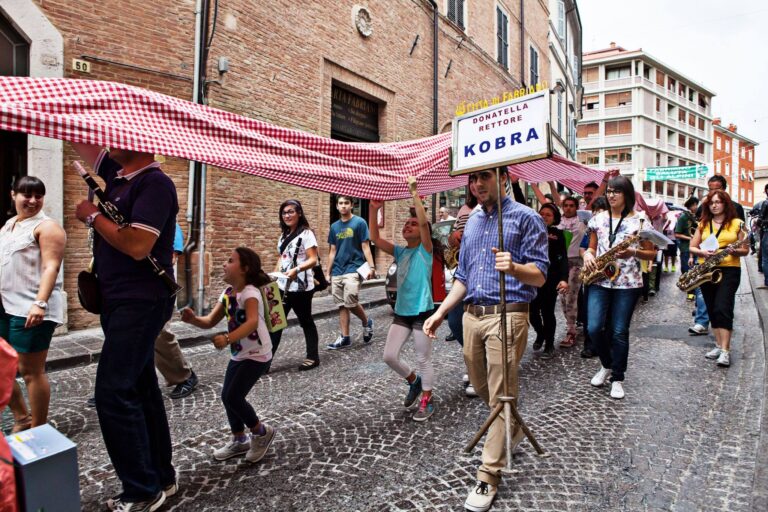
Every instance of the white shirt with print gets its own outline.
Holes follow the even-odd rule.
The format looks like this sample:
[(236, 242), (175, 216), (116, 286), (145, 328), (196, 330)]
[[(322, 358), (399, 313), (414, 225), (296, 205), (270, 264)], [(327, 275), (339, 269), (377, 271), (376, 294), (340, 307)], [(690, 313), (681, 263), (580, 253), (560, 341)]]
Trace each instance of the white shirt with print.
[(264, 317), (264, 310), (262, 293), (258, 288), (249, 284), (240, 292), (235, 294), (232, 287), (228, 287), (222, 294), (219, 300), (223, 303), (228, 321), (228, 332), (232, 332), (246, 321), (246, 315), (245, 304), (247, 300), (253, 298), (257, 300), (259, 321), (256, 331), (237, 341), (230, 344), (231, 360), (238, 361), (249, 359), (262, 362), (266, 362), (272, 359), (272, 346), (271, 341)]
[[(313, 232), (309, 229), (305, 229), (289, 243), (283, 252), (280, 256), (279, 267), (281, 273), (285, 273), (292, 268), (300, 266), (308, 260), (307, 249), (318, 247), (317, 241)], [(297, 292), (310, 291), (314, 289), (314, 276), (312, 268), (297, 273), (297, 279), (287, 284), (287, 279), (283, 278), (278, 279), (278, 285), (282, 291)], [(278, 241), (277, 248), (279, 252), (283, 237)], [(297, 253), (296, 261), (294, 265), (294, 257)]]
[[(643, 284), (640, 260), (635, 257), (617, 259), (619, 274), (613, 282), (606, 278), (598, 280), (594, 284), (607, 288), (623, 289), (642, 288)], [(597, 258), (609, 250), (609, 236), (610, 232), (609, 211), (604, 211), (589, 220), (589, 229), (597, 234), (598, 245), (597, 250)], [(628, 237), (636, 233), (640, 228), (640, 216), (636, 215), (625, 217), (618, 228), (619, 219), (613, 218), (612, 223), (615, 234), (614, 247)]]

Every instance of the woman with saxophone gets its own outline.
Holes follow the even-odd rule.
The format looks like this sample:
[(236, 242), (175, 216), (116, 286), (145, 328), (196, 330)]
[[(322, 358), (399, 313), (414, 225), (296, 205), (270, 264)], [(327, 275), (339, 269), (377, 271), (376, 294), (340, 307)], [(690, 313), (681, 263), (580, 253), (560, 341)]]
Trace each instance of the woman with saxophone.
[(634, 213), (635, 192), (631, 181), (625, 177), (619, 176), (610, 179), (605, 190), (610, 209), (595, 216), (589, 222), (590, 237), (589, 246), (584, 255), (584, 270), (590, 274), (612, 265), (618, 273), (610, 273), (612, 277), (600, 277), (588, 287), (588, 330), (601, 362), (601, 367), (591, 380), (592, 386), (601, 387), (611, 375), (611, 398), (622, 399), (625, 395), (623, 387), (629, 348), (629, 328), (632, 315), (643, 285), (640, 263), (640, 259), (651, 260), (656, 256), (656, 250), (650, 242), (642, 241), (631, 243), (641, 227), (640, 217)]
[[(704, 356), (708, 359), (717, 359), (717, 366), (726, 367), (730, 366), (730, 344), (733, 327), (735, 299), (735, 295), (740, 282), (741, 272), (739, 257), (748, 255), (750, 247), (746, 243), (735, 248), (729, 246), (745, 239), (744, 223), (738, 218), (735, 207), (728, 193), (723, 190), (712, 190), (703, 202), (702, 215), (699, 226), (690, 243), (690, 254), (699, 257), (700, 267), (723, 250), (727, 255), (713, 268), (721, 272), (721, 278), (719, 282), (710, 281), (702, 284), (700, 288), (708, 311), (711, 326), (715, 336), (716, 347)], [(710, 245), (719, 249), (711, 250), (701, 247)]]

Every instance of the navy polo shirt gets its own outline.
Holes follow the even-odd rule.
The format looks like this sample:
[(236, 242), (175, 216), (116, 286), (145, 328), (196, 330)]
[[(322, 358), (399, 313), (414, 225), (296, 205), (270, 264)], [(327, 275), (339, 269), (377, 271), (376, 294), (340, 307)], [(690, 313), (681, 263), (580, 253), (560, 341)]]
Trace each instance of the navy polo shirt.
[[(93, 166), (106, 185), (105, 193), (109, 201), (115, 205), (128, 224), (135, 228), (150, 231), (158, 237), (150, 252), (170, 276), (174, 275), (172, 263), (173, 246), (177, 214), (179, 209), (175, 185), (169, 177), (160, 170), (158, 162), (125, 177), (120, 177), (121, 166), (103, 151)], [(144, 260), (138, 261), (114, 248), (96, 233), (94, 248), (95, 267), (104, 299), (155, 299), (169, 296), (170, 292), (164, 283), (152, 270), (150, 263)]]

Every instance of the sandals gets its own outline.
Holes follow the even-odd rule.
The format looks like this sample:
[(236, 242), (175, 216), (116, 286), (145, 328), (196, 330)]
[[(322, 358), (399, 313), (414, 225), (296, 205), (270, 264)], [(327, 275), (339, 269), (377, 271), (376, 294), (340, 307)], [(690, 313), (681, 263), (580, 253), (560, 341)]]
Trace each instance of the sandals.
[(32, 420), (31, 414), (28, 414), (20, 420), (16, 420), (12, 429), (10, 433), (18, 433), (27, 430), (31, 428)]
[(298, 371), (307, 371), (315, 368), (319, 366), (320, 362), (317, 360), (307, 359), (306, 358), (298, 368)]
[(575, 336), (571, 334), (567, 334), (565, 338), (560, 342), (560, 347), (572, 347), (576, 344)]

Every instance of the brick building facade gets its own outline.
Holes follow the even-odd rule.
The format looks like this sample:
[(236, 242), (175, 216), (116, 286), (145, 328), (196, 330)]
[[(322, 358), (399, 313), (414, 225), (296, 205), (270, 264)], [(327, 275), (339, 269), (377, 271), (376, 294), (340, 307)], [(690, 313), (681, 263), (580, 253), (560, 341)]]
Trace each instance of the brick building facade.
[(755, 150), (757, 143), (738, 133), (736, 125), (730, 124), (726, 127), (722, 123), (720, 118), (715, 118), (713, 122), (714, 132), (713, 149), (714, 168), (715, 174), (724, 176), (728, 183), (728, 191), (732, 198), (746, 208), (751, 208), (757, 202), (763, 198), (763, 189), (754, 187), (755, 175)]
[[(427, 0), (372, 0), (362, 5), (329, 0), (299, 3), (286, 1), (260, 2), (233, 0), (219, 5), (208, 61), (208, 102), (212, 106), (279, 125), (349, 140), (402, 141), (433, 134), (433, 11)], [(195, 0), (75, 2), (71, 0), (4, 0), (0, 5), (1, 31), (14, 31), (28, 42), (29, 67), (22, 74), (119, 81), (190, 100), (194, 62)], [(469, 103), (529, 85), (532, 54), (538, 55), (537, 71), (542, 78), (550, 75), (547, 53), (548, 9), (545, 0), (486, 0), (482, 1), (438, 0), (438, 131), (447, 131), (459, 103)], [(232, 248), (243, 244), (261, 252), (266, 269), (275, 267), (278, 230), (277, 206), (286, 198), (300, 198), (320, 243), (321, 258), (325, 259), (327, 234), (333, 211), (330, 195), (219, 169), (207, 169), (205, 250), (210, 256), (204, 272), (206, 286), (205, 305), (216, 299), (222, 284), (219, 270)], [(64, 269), (71, 330), (95, 324), (97, 319), (81, 310), (74, 293), (76, 276), (89, 260), (85, 229), (74, 217), (73, 204), (86, 194), (82, 180), (70, 171), (74, 154), (67, 144), (29, 136), (20, 150), (27, 162), (13, 171), (41, 176), (49, 187), (46, 211), (63, 222), (68, 235)], [(356, 98), (375, 111), (375, 123), (356, 133), (348, 124), (332, 131), (333, 112), (345, 98)], [(188, 234), (187, 218), (189, 162), (168, 157), (163, 167), (176, 183), (180, 203), (179, 222)], [(404, 203), (387, 204), (384, 235), (397, 240), (406, 210)], [(73, 58), (89, 63), (90, 73), (74, 71)], [(379, 274), (389, 265), (387, 258), (377, 258)], [(219, 59), (225, 57), (229, 71), (219, 74)], [(192, 292), (197, 285), (181, 282)]]

